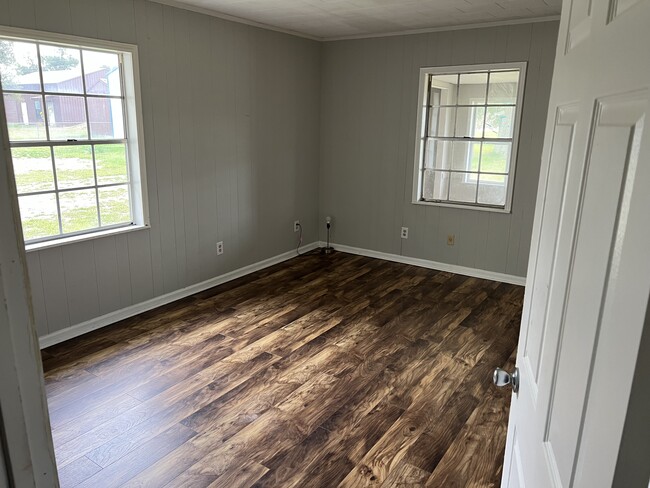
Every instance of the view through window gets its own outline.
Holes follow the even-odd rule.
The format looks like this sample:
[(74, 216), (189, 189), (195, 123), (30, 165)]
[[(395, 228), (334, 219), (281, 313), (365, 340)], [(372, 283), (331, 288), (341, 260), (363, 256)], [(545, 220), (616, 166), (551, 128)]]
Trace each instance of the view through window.
[(56, 44), (30, 39), (0, 38), (0, 72), (4, 106), (25, 242), (36, 242), (134, 224), (133, 192), (134, 154), (128, 146), (132, 143), (127, 127), (135, 122), (128, 119), (124, 78), (124, 61), (122, 52), (72, 45)]
[(514, 172), (517, 134), (525, 65), (521, 62), (484, 67), (438, 68), (423, 69), (420, 86), (423, 104), (419, 122), (418, 151), (417, 156), (418, 180), (416, 201), (504, 210), (509, 210)]

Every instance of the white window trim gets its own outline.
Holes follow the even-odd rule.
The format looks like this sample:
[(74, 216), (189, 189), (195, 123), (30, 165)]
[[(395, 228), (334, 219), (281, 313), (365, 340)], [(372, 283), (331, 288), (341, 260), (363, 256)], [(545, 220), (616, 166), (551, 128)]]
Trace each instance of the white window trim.
[[(412, 204), (430, 206), (435, 206), (502, 213), (511, 213), (518, 152), (518, 146), (525, 88), (525, 79), (527, 62), (510, 62), (469, 65), (463, 65), (439, 67), (423, 67), (419, 69), (418, 88), (417, 123), (416, 128), (415, 153), (412, 193)], [(508, 187), (506, 191), (506, 200), (504, 208), (468, 203), (450, 203), (442, 201), (438, 202), (420, 200), (422, 185), (422, 175), (421, 166), (425, 148), (423, 140), (424, 122), (423, 110), (425, 106), (427, 90), (426, 81), (430, 75), (455, 74), (459, 72), (483, 71), (493, 69), (519, 69), (519, 81), (512, 141)]]
[[(131, 224), (109, 228), (92, 229), (86, 232), (71, 235), (55, 236), (51, 239), (26, 244), (26, 250), (31, 251), (73, 243), (138, 230), (150, 228), (148, 195), (146, 181), (146, 165), (139, 65), (138, 46), (130, 44), (42, 31), (37, 30), (0, 26), (0, 36), (21, 40), (38, 41), (90, 49), (121, 52), (125, 61), (122, 66), (123, 72), (126, 130), (131, 191), (131, 209), (133, 221)], [(5, 131), (7, 124), (4, 103), (0, 103), (0, 123)]]
[(25, 249), (26, 253), (33, 252), (49, 248), (57, 247), (80, 242), (121, 234), (142, 230), (149, 229), (150, 225), (138, 224), (133, 224), (110, 228), (101, 228), (98, 230), (81, 234), (67, 235), (61, 236), (55, 239), (44, 241), (39, 241), (25, 244)]

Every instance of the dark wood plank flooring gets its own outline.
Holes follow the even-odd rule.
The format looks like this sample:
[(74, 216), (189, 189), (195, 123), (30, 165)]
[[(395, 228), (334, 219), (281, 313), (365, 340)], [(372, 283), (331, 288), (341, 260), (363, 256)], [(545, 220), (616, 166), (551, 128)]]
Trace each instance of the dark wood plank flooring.
[(496, 366), (513, 367), (523, 295), (521, 287), (340, 253), (327, 256), (311, 253), (42, 351), (55, 448), (62, 487), (310, 487), (403, 486), (462, 487), (497, 486), (500, 478), (510, 393), (491, 387), (491, 370)]

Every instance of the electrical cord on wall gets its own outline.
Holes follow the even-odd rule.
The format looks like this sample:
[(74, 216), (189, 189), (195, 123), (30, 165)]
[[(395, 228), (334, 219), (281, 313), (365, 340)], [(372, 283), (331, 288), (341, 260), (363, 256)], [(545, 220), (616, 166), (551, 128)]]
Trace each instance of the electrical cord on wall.
[(299, 239), (298, 244), (296, 250), (297, 255), (300, 256), (302, 255), (299, 250), (302, 244), (303, 238), (303, 232), (302, 225), (299, 223), (295, 224), (298, 226), (299, 230)]
[(330, 244), (330, 238), (331, 224), (332, 220), (330, 216), (327, 216), (325, 220), (326, 224), (326, 232), (327, 236), (326, 247), (321, 249), (321, 253), (326, 254), (330, 254), (334, 251)]
[(331, 221), (329, 217), (328, 216), (326, 220), (327, 236), (326, 249), (329, 249), (330, 247), (330, 235), (331, 225)]

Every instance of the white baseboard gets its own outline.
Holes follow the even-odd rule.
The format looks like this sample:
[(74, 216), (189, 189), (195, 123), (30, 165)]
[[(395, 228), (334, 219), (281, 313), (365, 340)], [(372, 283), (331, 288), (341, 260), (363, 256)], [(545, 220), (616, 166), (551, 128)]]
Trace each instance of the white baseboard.
[[(527, 278), (519, 276), (473, 268), (439, 262), (417, 258), (382, 252), (332, 243), (331, 246), (336, 250), (343, 252), (354, 254), (422, 267), (447, 272), (512, 284), (524, 286)], [(326, 245), (323, 241), (319, 243), (322, 248)]]
[[(284, 253), (193, 285), (175, 291), (89, 320), (52, 333), (39, 338), (40, 347), (45, 348), (81, 335), (155, 308), (200, 292), (221, 284), (282, 262), (296, 256), (295, 251), (289, 251)], [(421, 259), (332, 243), (332, 247), (339, 251), (354, 254), (432, 269), (485, 279), (525, 286), (526, 278), (518, 276)], [(327, 245), (323, 242), (315, 242), (299, 248), (302, 253)]]
[[(292, 250), (281, 254), (210, 279), (151, 299), (89, 320), (38, 338), (41, 349), (70, 339), (155, 308), (200, 292), (235, 279), (296, 257), (296, 251)], [(314, 242), (300, 248), (300, 252), (307, 252), (319, 247), (320, 242)]]

